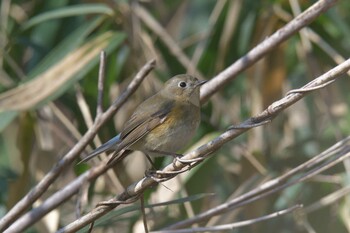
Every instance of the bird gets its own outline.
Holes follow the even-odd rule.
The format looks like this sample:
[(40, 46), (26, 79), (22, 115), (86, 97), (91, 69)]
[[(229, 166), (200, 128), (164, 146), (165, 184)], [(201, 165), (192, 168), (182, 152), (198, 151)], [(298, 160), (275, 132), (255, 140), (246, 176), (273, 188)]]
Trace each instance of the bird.
[(140, 151), (144, 153), (150, 161), (151, 156), (171, 155), (178, 156), (176, 152), (186, 146), (196, 132), (201, 120), (200, 105), (200, 87), (207, 81), (201, 81), (189, 74), (181, 74), (173, 77), (166, 82), (161, 90), (141, 103), (134, 111), (129, 120), (125, 123), (121, 133), (111, 139), (93, 151), (80, 162), (85, 162), (102, 153), (108, 151), (114, 152), (107, 164), (120, 159), (122, 154), (129, 154), (130, 151)]

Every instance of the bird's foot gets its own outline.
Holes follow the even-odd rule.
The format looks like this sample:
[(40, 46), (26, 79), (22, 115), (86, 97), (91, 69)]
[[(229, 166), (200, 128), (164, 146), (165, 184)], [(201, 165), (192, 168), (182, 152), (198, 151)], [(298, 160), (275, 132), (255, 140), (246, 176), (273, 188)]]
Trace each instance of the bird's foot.
[(150, 170), (146, 171), (145, 176), (148, 177), (152, 178), (154, 181), (159, 182), (163, 182), (172, 178), (179, 174), (184, 172), (188, 170), (187, 168), (185, 169), (183, 169), (175, 171), (166, 171), (154, 170)]

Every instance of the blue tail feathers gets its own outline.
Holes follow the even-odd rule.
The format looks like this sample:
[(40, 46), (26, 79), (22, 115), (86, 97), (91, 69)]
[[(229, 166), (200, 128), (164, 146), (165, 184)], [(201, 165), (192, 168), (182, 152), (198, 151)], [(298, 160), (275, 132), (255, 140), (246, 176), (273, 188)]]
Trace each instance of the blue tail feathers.
[(109, 150), (111, 150), (115, 148), (116, 146), (120, 141), (120, 134), (118, 134), (118, 135), (114, 137), (99, 147), (97, 148), (93, 151), (86, 157), (79, 162), (80, 163), (81, 163), (85, 162), (98, 155)]

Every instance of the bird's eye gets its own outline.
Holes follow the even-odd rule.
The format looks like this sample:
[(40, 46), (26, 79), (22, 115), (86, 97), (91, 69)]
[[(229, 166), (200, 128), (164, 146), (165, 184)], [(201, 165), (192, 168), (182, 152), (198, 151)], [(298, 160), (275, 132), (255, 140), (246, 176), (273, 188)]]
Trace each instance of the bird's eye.
[(179, 82), (178, 86), (184, 88), (187, 86), (186, 82), (182, 81), (180, 82)]

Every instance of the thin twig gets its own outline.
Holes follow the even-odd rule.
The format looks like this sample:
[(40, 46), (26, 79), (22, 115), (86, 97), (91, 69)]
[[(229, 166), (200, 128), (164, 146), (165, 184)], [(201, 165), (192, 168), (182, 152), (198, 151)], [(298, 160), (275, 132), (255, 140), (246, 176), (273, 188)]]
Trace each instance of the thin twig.
[(350, 193), (350, 186), (346, 186), (324, 197), (317, 201), (318, 202), (313, 203), (305, 208), (304, 211), (307, 214), (324, 207), (332, 204)]
[(148, 233), (149, 232), (147, 224), (147, 219), (145, 210), (144, 195), (141, 195), (140, 200), (141, 204), (140, 207), (142, 215), (143, 222), (145, 233)]
[[(232, 210), (257, 200), (295, 184), (303, 181), (341, 162), (350, 157), (350, 136), (337, 143), (327, 150), (279, 177), (268, 181), (257, 187), (227, 202), (206, 211), (192, 218), (181, 221), (166, 228), (167, 229), (174, 229), (183, 228), (191, 225), (195, 223), (204, 221), (212, 217)], [(294, 175), (300, 174), (301, 171), (307, 171), (303, 174), (295, 179), (292, 179)], [(335, 157), (325, 162), (323, 162), (333, 156)]]
[(103, 101), (104, 85), (105, 75), (106, 57), (106, 53), (105, 51), (101, 51), (100, 56), (99, 77), (98, 75), (98, 94), (97, 103), (96, 116), (95, 120), (98, 120), (101, 115), (103, 112)]
[[(186, 154), (181, 158), (184, 160), (197, 159), (203, 157), (207, 157), (217, 150), (227, 142), (247, 131), (249, 128), (243, 128), (241, 129), (234, 129), (228, 130), (215, 139), (193, 151)], [(242, 125), (247, 125), (251, 123), (256, 123), (263, 122), (274, 117), (283, 110), (299, 100), (306, 96), (309, 92), (296, 93), (291, 94), (275, 102), (259, 115), (245, 121)], [(155, 185), (158, 183), (151, 177), (144, 177), (143, 179), (131, 185), (122, 193), (115, 198), (108, 201), (112, 203), (116, 201), (124, 201), (139, 195), (147, 188)], [(95, 209), (88, 214), (79, 219), (58, 231), (61, 233), (66, 232), (73, 232), (79, 229), (113, 209), (107, 205), (105, 209), (101, 208)], [(309, 88), (314, 86), (318, 86), (323, 83), (326, 83), (347, 71), (350, 67), (350, 59), (345, 62), (312, 81), (303, 87)], [(187, 166), (187, 165), (179, 161), (175, 161), (164, 168), (161, 172), (164, 174), (169, 173), (169, 176), (163, 176), (160, 180), (164, 181), (176, 176), (176, 172), (180, 171)], [(196, 165), (191, 164), (192, 167)], [(112, 206), (116, 207), (117, 205)]]
[(79, 189), (78, 193), (76, 197), (76, 202), (75, 209), (76, 215), (75, 213), (76, 218), (77, 218), (81, 217), (82, 207), (82, 203), (87, 203), (88, 190), (89, 184), (87, 178), (82, 180), (84, 181), (83, 182)]
[(239, 73), (250, 66), (255, 63), (267, 53), (271, 51), (278, 46), (292, 35), (310, 23), (323, 12), (333, 6), (338, 0), (319, 0), (305, 11), (292, 20), (282, 28), (278, 30), (273, 34), (267, 38), (261, 43), (251, 50), (244, 56), (239, 59), (230, 66), (220, 73), (217, 76), (210, 80), (201, 88), (201, 100), (203, 104), (214, 94), (220, 89), (225, 86), (228, 82), (232, 81)]
[[(202, 102), (204, 102), (237, 74), (258, 60), (264, 55), (280, 43), (285, 40), (302, 27), (308, 24), (324, 11), (336, 3), (336, 0), (320, 0), (303, 13), (252, 50), (245, 56), (240, 59), (215, 77), (213, 81), (208, 83), (202, 87)], [(49, 173), (23, 198), (0, 220), (0, 231), (5, 229), (13, 222), (40, 197), (61, 172), (63, 168), (70, 164), (78, 155), (82, 151), (86, 145), (94, 136), (103, 123), (113, 115), (142, 80), (139, 80), (129, 86), (127, 90), (120, 97), (105, 113), (99, 122), (95, 124), (95, 127), (89, 130), (75, 147), (71, 151), (67, 153), (63, 160), (59, 161)], [(210, 143), (206, 146), (200, 148), (194, 152), (188, 154), (188, 159), (196, 157), (207, 150), (207, 153), (217, 150), (221, 145), (234, 138), (247, 130), (235, 130), (227, 131), (218, 138)], [(146, 181), (135, 190), (139, 192), (150, 185), (155, 185), (154, 181), (146, 180), (142, 179), (140, 182)], [(259, 117), (268, 117), (275, 116), (269, 114), (270, 111), (264, 111)], [(279, 111), (289, 106), (284, 106), (280, 109), (276, 109), (272, 113), (278, 114)], [(291, 98), (297, 95), (301, 98), (305, 95), (300, 93), (288, 96)], [(136, 194), (132, 189), (135, 185), (130, 185), (131, 196)], [(127, 193), (119, 198), (129, 198), (128, 191)], [(45, 209), (39, 214), (43, 215), (49, 209)], [(153, 67), (154, 63), (148, 65)], [(295, 103), (291, 100), (290, 104)]]
[(84, 184), (91, 181), (95, 179), (99, 176), (105, 173), (111, 166), (106, 166), (102, 163), (97, 166), (87, 171), (68, 184), (63, 188), (58, 191), (52, 195), (39, 206), (34, 208), (30, 211), (22, 216), (8, 228), (8, 231), (14, 230), (22, 231), (33, 224), (41, 218), (46, 214), (52, 210), (56, 208), (65, 201), (70, 199), (73, 195), (77, 193)]
[(254, 219), (248, 220), (243, 221), (230, 224), (227, 224), (210, 227), (202, 227), (185, 229), (173, 230), (167, 230), (153, 231), (150, 233), (181, 233), (202, 232), (214, 232), (228, 230), (232, 230), (236, 228), (242, 227), (255, 224), (259, 222), (264, 221), (284, 215), (292, 212), (302, 208), (304, 206), (300, 205), (296, 205), (289, 208), (279, 211), (260, 217)]
[[(19, 201), (16, 204), (4, 217), (0, 219), (0, 232), (9, 227), (11, 223), (12, 223), (18, 219), (20, 215), (34, 203), (48, 188), (57, 178), (63, 170), (77, 158), (87, 145), (93, 138), (104, 123), (112, 117), (126, 101), (132, 93), (136, 90), (147, 75), (155, 66), (155, 59), (145, 64), (130, 83), (126, 89), (119, 97), (101, 116), (98, 122), (95, 121), (93, 125), (73, 148), (59, 161), (52, 168), (38, 184), (34, 187)], [(24, 229), (35, 222), (33, 217), (31, 221), (27, 221), (25, 225), (21, 225), (13, 224), (21, 228), (13, 228), (20, 232), (20, 229)]]
[[(191, 58), (192, 66), (188, 67), (187, 68), (187, 72), (190, 73), (193, 71), (188, 68), (196, 67), (198, 64), (202, 55), (205, 50), (206, 44), (210, 44), (208, 43), (210, 36), (214, 30), (216, 24), (222, 12), (225, 8), (227, 1), (217, 1), (209, 18), (208, 22), (208, 26), (205, 33), (205, 38), (203, 35), (200, 42), (196, 47), (193, 53), (192, 60)], [(235, 28), (235, 24), (231, 21), (230, 22), (230, 29), (228, 30), (223, 30), (224, 34), (226, 35), (231, 32)], [(240, 5), (238, 1), (234, 1), (234, 5)], [(225, 57), (225, 55), (224, 55), (218, 57)], [(226, 28), (227, 24), (225, 24)]]
[(77, 103), (79, 107), (84, 120), (87, 127), (88, 128), (92, 127), (93, 125), (93, 121), (92, 117), (90, 113), (89, 107), (85, 98), (81, 90), (81, 87), (77, 84), (75, 89), (76, 95)]
[(287, 95), (295, 93), (308, 92), (316, 90), (321, 89), (326, 86), (330, 84), (336, 80), (332, 80), (327, 83), (324, 83), (320, 85), (308, 88), (296, 89), (292, 90), (288, 92), (287, 92), (286, 96)]
[[(102, 106), (103, 91), (103, 86), (104, 78), (105, 74), (104, 73), (106, 58), (106, 54), (103, 50), (100, 55), (100, 60), (101, 58), (99, 70), (98, 85), (98, 90), (97, 111), (96, 116), (94, 121), (91, 113), (86, 99), (83, 94), (79, 85), (76, 85), (76, 94), (77, 102), (85, 122), (87, 128), (92, 128), (94, 123), (94, 122), (98, 122), (103, 112), (98, 112), (99, 110), (103, 111)], [(116, 175), (113, 171), (107, 171), (107, 176), (110, 182), (111, 182), (111, 186), (114, 192), (124, 189), (121, 183)], [(94, 144), (98, 146), (102, 144), (100, 139), (97, 133), (93, 140)], [(103, 159), (107, 157), (104, 152), (100, 157)], [(89, 162), (95, 165), (98, 161), (93, 161)]]
[[(307, 34), (306, 34), (310, 40), (311, 41), (320, 48), (331, 58), (338, 64), (339, 64), (345, 61), (345, 58), (338, 52), (328, 43), (319, 35), (313, 30), (308, 27), (304, 28), (307, 30)], [(282, 9), (280, 5), (275, 4), (273, 7), (275, 14), (282, 20), (287, 22), (291, 20), (292, 16), (288, 12), (283, 9)], [(348, 71), (348, 75), (350, 76), (350, 71)]]
[(65, 127), (66, 129), (69, 133), (74, 139), (79, 140), (82, 136), (76, 127), (73, 123), (57, 106), (54, 102), (48, 104), (53, 113), (60, 123), (60, 127), (63, 128)]
[(162, 40), (169, 50), (187, 70), (190, 70), (194, 72), (192, 73), (201, 79), (204, 79), (203, 75), (196, 68), (192, 62), (182, 50), (177, 43), (167, 32), (159, 23), (158, 21), (154, 19), (152, 15), (144, 8), (138, 4), (133, 5), (133, 9), (136, 14), (141, 20), (144, 23)]
[(93, 229), (94, 225), (94, 222), (92, 222), (89, 227), (88, 229), (88, 233), (91, 233)]

